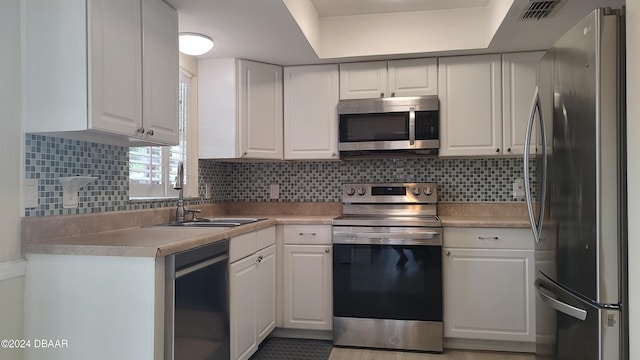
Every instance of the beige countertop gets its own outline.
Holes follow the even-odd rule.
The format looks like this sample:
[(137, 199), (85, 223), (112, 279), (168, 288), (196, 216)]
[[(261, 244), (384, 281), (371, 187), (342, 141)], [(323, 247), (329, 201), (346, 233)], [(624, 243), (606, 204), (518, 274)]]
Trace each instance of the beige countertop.
[(438, 203), (438, 215), (441, 219), (443, 227), (486, 227), (525, 228), (530, 227), (527, 209), (525, 203), (521, 202), (516, 202), (512, 203)]
[[(29, 253), (110, 256), (161, 257), (278, 224), (308, 225), (331, 225), (334, 218), (341, 215), (341, 203), (266, 204), (234, 204), (223, 206), (216, 204), (204, 207), (202, 217), (215, 216), (249, 216), (267, 219), (255, 223), (229, 228), (194, 228), (163, 226), (151, 226), (169, 222), (175, 210), (171, 208), (123, 211), (106, 213), (28, 218), (23, 220), (23, 252)], [(522, 203), (490, 204), (456, 203), (443, 203), (438, 205), (438, 212), (444, 227), (505, 227), (524, 228), (530, 226), (526, 215), (526, 209)]]
[(34, 253), (80, 255), (114, 256), (149, 257), (160, 257), (165, 256), (239, 235), (277, 224), (273, 218), (254, 223), (230, 228), (159, 226), (153, 226), (124, 229), (52, 239), (48, 242), (36, 243), (25, 243), (22, 250), (27, 253)]
[[(252, 215), (266, 220), (230, 228), (162, 226), (148, 225), (148, 223), (165, 223), (169, 221), (169, 214), (156, 214), (152, 215), (138, 211), (128, 211), (123, 214), (95, 214), (25, 219), (23, 223), (23, 242), (22, 249), (25, 253), (108, 256), (160, 257), (172, 254), (278, 224), (290, 224), (331, 225), (333, 219), (336, 215)], [(131, 217), (138, 219), (132, 223)], [(105, 223), (112, 223), (109, 228)], [(162, 213), (167, 211), (158, 210)], [(128, 226), (124, 228), (117, 227)]]

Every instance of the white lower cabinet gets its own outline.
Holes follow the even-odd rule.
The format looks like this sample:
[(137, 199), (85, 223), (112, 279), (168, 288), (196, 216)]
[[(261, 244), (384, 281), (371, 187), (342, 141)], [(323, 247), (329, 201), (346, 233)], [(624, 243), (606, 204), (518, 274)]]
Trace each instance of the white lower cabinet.
[(332, 264), (331, 241), (331, 225), (284, 225), (284, 279), (283, 283), (284, 291), (284, 320), (282, 325), (286, 328), (312, 330), (332, 330)]
[(263, 341), (271, 332), (275, 328), (276, 320), (276, 249), (275, 244), (258, 252), (257, 257), (258, 262), (257, 267), (257, 280), (256, 289), (257, 311), (257, 335), (259, 343)]
[(444, 331), (445, 339), (492, 340), (496, 342), (535, 343), (535, 302), (533, 284), (535, 276), (533, 242), (527, 229), (445, 228), (444, 235), (443, 261)]
[[(112, 256), (37, 254), (26, 253), (27, 269), (25, 278), (24, 329), (24, 338), (31, 341), (31, 345), (24, 349), (24, 359), (32, 360), (129, 359), (164, 359), (165, 258)], [(66, 342), (68, 346), (46, 349), (33, 343), (34, 339), (51, 339), (55, 341)], [(3, 360), (17, 349), (0, 349)]]
[(230, 317), (231, 359), (247, 359), (256, 351), (258, 346), (257, 339), (257, 310), (255, 297), (256, 291), (257, 279), (256, 254), (241, 260), (235, 262), (230, 265)]
[[(275, 240), (275, 227), (271, 227), (236, 237), (231, 239), (230, 257), (232, 262), (229, 269), (230, 305), (230, 345), (231, 359), (249, 359), (257, 349), (259, 344), (275, 328), (276, 312), (276, 263)], [(234, 257), (243, 256), (233, 249), (243, 249), (244, 253), (249, 252), (251, 254), (233, 262)], [(258, 249), (258, 244), (267, 244), (266, 248)]]

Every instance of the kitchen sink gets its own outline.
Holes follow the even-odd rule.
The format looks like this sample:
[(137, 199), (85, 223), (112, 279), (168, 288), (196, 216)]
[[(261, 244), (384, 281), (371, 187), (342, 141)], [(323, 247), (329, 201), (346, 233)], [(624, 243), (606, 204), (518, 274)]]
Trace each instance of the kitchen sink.
[(253, 223), (259, 221), (264, 220), (264, 218), (239, 218), (219, 217), (214, 218), (197, 218), (193, 220), (181, 222), (171, 222), (166, 224), (162, 224), (159, 226), (175, 226), (198, 227), (233, 227)]

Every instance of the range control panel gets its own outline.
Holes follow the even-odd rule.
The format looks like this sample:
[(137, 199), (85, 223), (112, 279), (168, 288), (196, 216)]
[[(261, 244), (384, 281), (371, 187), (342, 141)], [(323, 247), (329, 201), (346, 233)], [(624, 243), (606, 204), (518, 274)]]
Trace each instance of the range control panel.
[(375, 184), (343, 184), (343, 191), (342, 193), (343, 203), (415, 203), (419, 204), (426, 203), (437, 203), (437, 183), (377, 183)]

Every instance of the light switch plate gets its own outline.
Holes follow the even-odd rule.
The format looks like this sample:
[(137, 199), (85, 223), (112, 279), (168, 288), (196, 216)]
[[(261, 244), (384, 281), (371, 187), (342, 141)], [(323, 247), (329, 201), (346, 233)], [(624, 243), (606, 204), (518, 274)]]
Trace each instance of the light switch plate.
[(24, 186), (24, 198), (25, 208), (34, 208), (38, 207), (39, 203), (38, 192), (38, 179), (25, 179)]
[(270, 187), (270, 199), (279, 199), (279, 185), (277, 184), (271, 184)]

